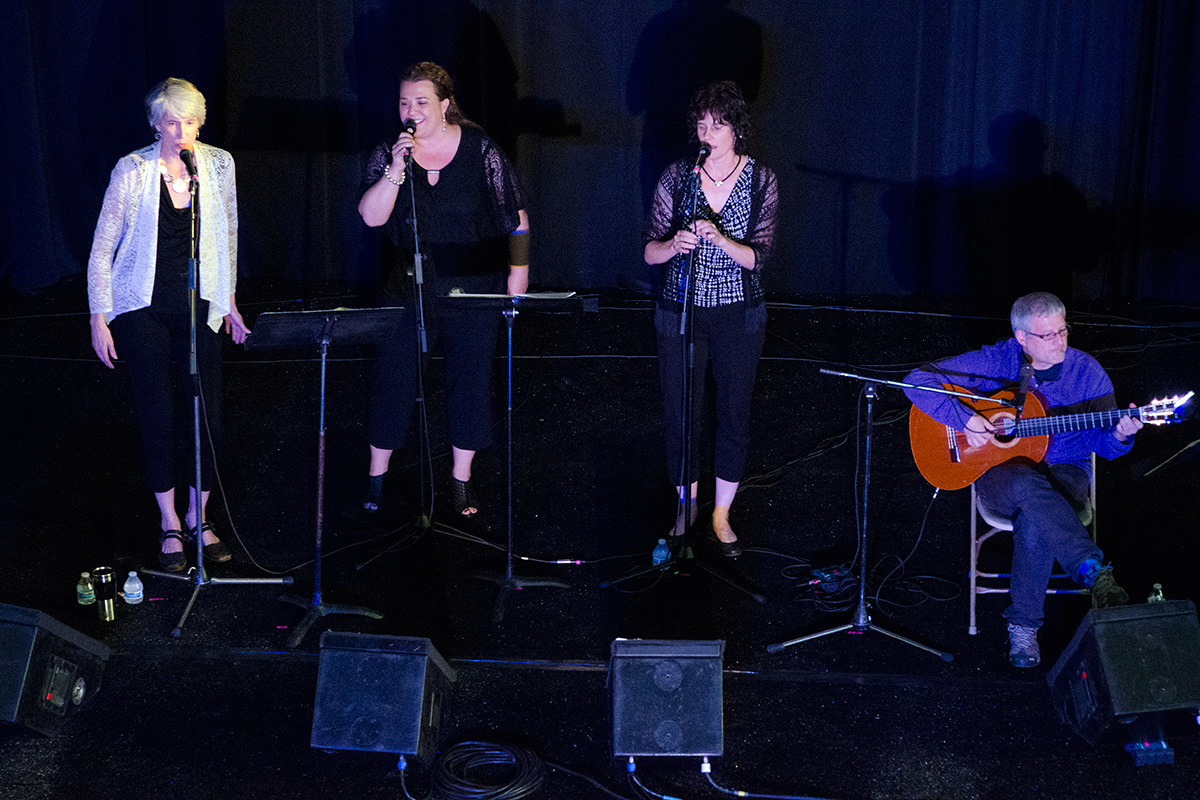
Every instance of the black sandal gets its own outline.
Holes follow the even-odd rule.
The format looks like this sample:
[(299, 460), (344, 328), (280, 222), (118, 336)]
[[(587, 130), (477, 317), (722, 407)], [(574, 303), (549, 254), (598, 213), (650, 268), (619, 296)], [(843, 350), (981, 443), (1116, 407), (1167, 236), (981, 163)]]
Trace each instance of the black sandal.
[(721, 555), (726, 558), (737, 558), (744, 552), (740, 546), (740, 539), (733, 542), (725, 542), (718, 537), (715, 531), (710, 529), (707, 534), (707, 538), (714, 544)]
[(183, 571), (187, 566), (187, 560), (184, 550), (169, 553), (161, 551), (161, 545), (169, 539), (175, 539), (180, 543), (181, 547), (186, 548), (187, 540), (182, 530), (174, 529), (160, 532), (160, 549), (158, 557), (161, 568), (166, 571), (173, 572)]
[[(203, 546), (203, 553), (206, 560), (217, 563), (229, 562), (232, 558), (232, 553), (224, 542), (219, 540)], [(199, 532), (201, 535), (206, 531), (215, 534), (215, 530), (210, 523), (205, 522), (200, 527)], [(194, 528), (189, 533), (193, 542), (198, 530)]]
[(369, 476), (368, 486), (366, 495), (362, 503), (362, 507), (365, 512), (369, 514), (376, 514), (381, 510), (383, 502), (383, 486), (384, 474), (376, 476)]
[[(452, 477), (452, 507), (455, 513), (467, 518), (471, 518), (476, 516), (480, 507), (470, 479), (462, 481)], [(466, 513), (467, 508), (473, 508), (477, 511)]]

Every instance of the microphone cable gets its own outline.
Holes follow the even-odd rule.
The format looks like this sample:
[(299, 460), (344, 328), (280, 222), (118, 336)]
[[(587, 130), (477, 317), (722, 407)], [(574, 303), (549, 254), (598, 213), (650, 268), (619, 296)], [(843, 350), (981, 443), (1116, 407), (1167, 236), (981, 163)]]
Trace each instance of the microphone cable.
[(446, 749), (435, 765), (432, 780), (433, 797), (443, 800), (515, 800), (529, 796), (541, 788), (546, 776), (545, 766), (539, 756), (531, 750), (516, 745), (471, 741), (465, 741), (453, 745)]

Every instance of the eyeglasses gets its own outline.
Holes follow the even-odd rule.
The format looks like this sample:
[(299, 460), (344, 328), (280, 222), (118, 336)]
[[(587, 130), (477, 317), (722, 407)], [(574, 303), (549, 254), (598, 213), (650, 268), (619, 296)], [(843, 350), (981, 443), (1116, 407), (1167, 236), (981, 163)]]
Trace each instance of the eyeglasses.
[(1061, 336), (1064, 340), (1069, 336), (1071, 329), (1071, 325), (1063, 325), (1065, 326), (1056, 331), (1044, 334), (1040, 334), (1026, 331), (1027, 335), (1032, 336), (1047, 342), (1051, 342)]

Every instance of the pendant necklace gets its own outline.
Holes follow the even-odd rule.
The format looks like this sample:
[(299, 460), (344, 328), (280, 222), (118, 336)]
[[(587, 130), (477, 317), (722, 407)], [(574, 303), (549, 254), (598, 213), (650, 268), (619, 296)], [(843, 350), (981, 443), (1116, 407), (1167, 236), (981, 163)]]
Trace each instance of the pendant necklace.
[(163, 178), (170, 188), (177, 193), (182, 193), (186, 192), (188, 187), (187, 182), (183, 177), (175, 177), (170, 174), (165, 164), (160, 164), (159, 171)]
[(731, 177), (741, 165), (742, 156), (739, 156), (733, 169), (723, 178), (719, 180), (714, 179), (712, 175), (708, 173), (707, 168), (702, 166), (705, 175), (713, 182), (714, 186), (719, 187)]

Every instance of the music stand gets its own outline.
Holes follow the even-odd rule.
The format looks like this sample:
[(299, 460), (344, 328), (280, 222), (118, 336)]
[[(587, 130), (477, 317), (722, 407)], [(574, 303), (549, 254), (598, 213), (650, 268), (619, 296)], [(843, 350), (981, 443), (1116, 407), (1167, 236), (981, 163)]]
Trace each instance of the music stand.
[(325, 454), (325, 415), (327, 352), (335, 337), (342, 344), (376, 343), (392, 333), (399, 323), (403, 310), (400, 306), (374, 309), (339, 309), (295, 312), (265, 312), (257, 318), (253, 335), (246, 340), (247, 347), (268, 348), (319, 346), (320, 363), (317, 492), (317, 504), (315, 534), (314, 589), (311, 601), (298, 595), (283, 595), (278, 600), (307, 609), (305, 615), (293, 629), (287, 641), (287, 647), (296, 648), (317, 619), (329, 614), (354, 614), (381, 620), (383, 614), (367, 607), (323, 603), (321, 586), (322, 564), (323, 502)]
[(865, 435), (863, 492), (861, 504), (861, 520), (858, 526), (860, 566), (858, 605), (851, 622), (779, 643), (768, 644), (766, 648), (768, 653), (776, 653), (790, 646), (832, 634), (847, 631), (854, 634), (876, 631), (908, 645), (940, 657), (945, 662), (953, 661), (953, 655), (916, 642), (872, 623), (866, 604), (866, 581), (868, 509), (874, 401), (877, 395), (875, 387), (880, 384), (923, 389), (951, 395), (975, 397), (967, 394), (939, 388), (921, 387), (896, 381), (882, 380), (854, 374), (821, 369), (822, 374), (851, 378), (864, 382), (863, 392), (867, 400)]
[(506, 356), (507, 378), (506, 423), (507, 434), (506, 475), (507, 491), (506, 514), (507, 537), (505, 570), (503, 574), (480, 572), (474, 576), (499, 584), (499, 592), (493, 615), (493, 623), (499, 623), (503, 619), (504, 605), (511, 590), (537, 586), (569, 589), (569, 583), (557, 578), (514, 575), (513, 566), (513, 474), (512, 465), (513, 329), (519, 306), (526, 311), (596, 310), (596, 298), (578, 297), (575, 292), (540, 292), (520, 295), (451, 293), (444, 298), (450, 307), (462, 309), (487, 309), (500, 310), (506, 320), (507, 336), (507, 352)]

